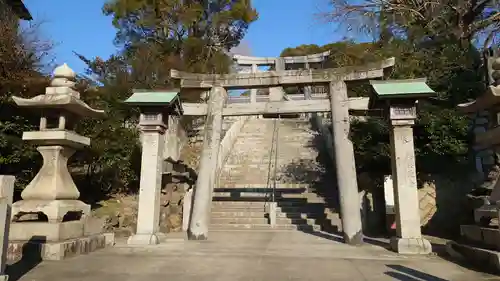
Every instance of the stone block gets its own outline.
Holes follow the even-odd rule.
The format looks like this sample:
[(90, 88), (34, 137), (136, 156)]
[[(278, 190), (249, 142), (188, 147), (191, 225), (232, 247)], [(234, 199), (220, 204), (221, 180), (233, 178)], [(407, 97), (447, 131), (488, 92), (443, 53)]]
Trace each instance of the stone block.
[(477, 152), (476, 156), (483, 157), (492, 156), (494, 153), (494, 151), (490, 149), (484, 149), (482, 150)]
[(43, 237), (44, 240), (52, 242), (62, 241), (64, 240), (73, 239), (84, 236), (84, 223), (80, 221), (72, 221), (68, 222), (57, 223), (39, 222), (26, 222), (12, 223), (10, 228), (9, 241), (27, 241), (35, 237)]
[(416, 254), (424, 255), (432, 253), (432, 247), (429, 241), (423, 238), (409, 238), (391, 237), (390, 243), (391, 249), (400, 254), (413, 255), (418, 255)]
[(484, 249), (468, 245), (462, 244), (452, 241), (446, 244), (446, 250), (449, 255), (453, 258), (460, 260), (464, 260), (476, 265), (480, 266), (486, 269), (492, 270), (500, 274), (500, 253), (496, 251)]
[(482, 110), (478, 112), (477, 115), (479, 117), (486, 117), (486, 118), (490, 116), (490, 112), (487, 110)]
[(481, 228), (482, 235), (483, 239), (483, 243), (487, 246), (497, 250), (500, 250), (500, 233), (498, 229), (486, 228)]
[(475, 225), (461, 225), (460, 228), (461, 236), (470, 241), (480, 242), (483, 240), (481, 228)]
[(478, 118), (475, 119), (475, 124), (479, 125), (483, 125), (488, 124), (489, 121), (488, 118), (482, 117)]
[(61, 260), (82, 254), (86, 254), (110, 246), (114, 245), (114, 233), (106, 233), (104, 234), (100, 234), (57, 242), (50, 242), (44, 241), (42, 237), (34, 237), (27, 241), (13, 241), (9, 242), (8, 251), (8, 260), (14, 262), (26, 257), (44, 260)]
[(479, 126), (478, 126), (474, 128), (473, 131), (474, 134), (480, 134), (486, 132), (486, 128)]
[(487, 157), (483, 157), (482, 161), (483, 165), (493, 165), (495, 164), (495, 160), (493, 156), (485, 156)]

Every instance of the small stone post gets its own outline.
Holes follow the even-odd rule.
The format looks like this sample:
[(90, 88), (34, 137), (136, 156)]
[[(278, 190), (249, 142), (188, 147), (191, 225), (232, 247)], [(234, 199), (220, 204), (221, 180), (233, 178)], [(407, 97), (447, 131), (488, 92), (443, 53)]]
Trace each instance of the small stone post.
[(194, 192), (194, 200), (192, 208), (192, 213), (188, 235), (189, 240), (206, 240), (208, 236), (208, 229), (211, 207), (213, 189), (216, 182), (218, 156), (222, 134), (222, 123), (223, 119), (222, 112), (224, 104), (227, 98), (227, 92), (223, 87), (217, 86), (211, 89), (208, 104), (208, 109), (204, 133), (204, 138), (203, 149), (200, 161), (199, 173)]
[(401, 254), (426, 254), (432, 251), (430, 242), (423, 238), (421, 233), (419, 201), (417, 185), (413, 136), (413, 127), (417, 114), (416, 104), (418, 99), (435, 95), (434, 91), (426, 84), (426, 78), (419, 79), (393, 80), (372, 80), (370, 83), (376, 95), (370, 102), (371, 106), (379, 104), (387, 111), (390, 124), (390, 129), (392, 180), (393, 186), (397, 236), (391, 239), (391, 248)]
[(348, 105), (347, 87), (344, 81), (334, 81), (330, 83), (330, 97), (331, 101), (333, 141), (335, 152), (335, 156), (337, 183), (340, 195), (340, 204), (342, 225), (342, 229), (345, 243), (353, 245), (358, 245), (363, 243), (362, 223), (356, 171), (355, 164), (353, 145), (349, 138), (350, 128)]
[(160, 206), (160, 200), (162, 183), (163, 159), (164, 144), (165, 142), (164, 134), (166, 129), (166, 125), (163, 121), (158, 119), (154, 122), (148, 121), (148, 114), (141, 114), (139, 126), (142, 134), (142, 148), (141, 167), (140, 186), (138, 206), (138, 213), (136, 234), (128, 238), (128, 244), (141, 245), (158, 244), (162, 235), (159, 232)]
[(413, 134), (414, 119), (416, 118), (416, 110), (415, 101), (411, 101), (407, 103), (390, 104), (390, 111), (391, 133), (390, 140), (391, 144), (392, 172), (393, 185), (396, 214), (396, 224), (397, 236), (391, 239), (391, 245), (392, 249), (399, 253), (406, 254), (427, 254), (431, 252), (432, 248), (430, 242), (423, 238), (421, 234), (419, 200), (417, 186)]
[[(168, 128), (169, 122), (169, 115), (173, 113), (178, 115), (182, 115), (182, 109), (177, 91), (159, 92), (140, 91), (135, 93), (124, 102), (126, 103), (138, 106), (141, 112), (139, 120), (139, 127), (141, 131), (142, 154), (141, 159), (141, 167), (140, 186), (138, 208), (137, 229), (135, 234), (130, 236), (127, 243), (130, 245), (147, 245), (158, 244), (164, 236), (160, 231), (159, 227), (160, 217), (160, 203), (164, 158), (164, 154), (169, 154), (170, 157), (178, 155), (179, 144), (171, 138), (173, 147), (169, 149), (164, 148), (166, 139), (165, 134)], [(174, 125), (173, 119), (169, 124)], [(176, 130), (170, 130), (174, 134)]]
[(0, 175), (0, 225), (2, 228), (0, 231), (1, 238), (0, 251), (0, 281), (7, 281), (8, 277), (5, 273), (7, 259), (7, 255), (9, 235), (12, 201), (13, 203), (13, 197), (15, 178), (14, 176)]

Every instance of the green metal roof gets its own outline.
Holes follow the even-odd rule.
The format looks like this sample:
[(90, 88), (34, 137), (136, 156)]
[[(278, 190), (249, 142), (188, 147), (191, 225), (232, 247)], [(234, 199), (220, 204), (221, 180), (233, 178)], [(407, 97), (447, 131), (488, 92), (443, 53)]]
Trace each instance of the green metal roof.
[(382, 99), (395, 98), (414, 98), (434, 96), (435, 92), (426, 84), (426, 78), (420, 79), (394, 80), (370, 80), (370, 83), (376, 93), (378, 98)]
[(179, 91), (134, 91), (133, 95), (128, 98), (124, 103), (139, 105), (165, 105), (173, 103), (178, 101), (179, 97)]

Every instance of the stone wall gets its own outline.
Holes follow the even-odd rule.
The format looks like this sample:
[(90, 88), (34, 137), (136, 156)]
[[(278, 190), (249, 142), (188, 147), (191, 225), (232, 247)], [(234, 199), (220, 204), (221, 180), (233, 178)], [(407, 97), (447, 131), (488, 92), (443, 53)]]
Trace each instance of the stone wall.
[[(448, 237), (452, 238), (459, 233), (459, 225), (471, 218), (471, 209), (468, 208), (468, 204), (467, 194), (473, 189), (473, 181), (469, 175), (456, 173), (455, 175), (428, 175), (422, 176), (418, 184), (418, 192), (421, 224), (424, 234), (442, 237)], [(384, 223), (385, 206), (382, 182), (382, 178), (379, 179), (367, 173), (363, 173), (358, 176), (358, 184), (361, 190), (360, 195), (363, 211), (363, 218), (364, 230), (368, 233), (379, 233), (385, 230), (386, 225)], [(394, 221), (385, 221), (390, 225)]]
[[(483, 148), (473, 145), (470, 148), (471, 158), (474, 162), (474, 166), (476, 170), (481, 176), (484, 179), (495, 163), (494, 150), (490, 148)], [(493, 126), (496, 122), (488, 111), (480, 111), (469, 116), (470, 123), (469, 124), (469, 128), (472, 138), (475, 139), (476, 135), (486, 132), (488, 128)]]

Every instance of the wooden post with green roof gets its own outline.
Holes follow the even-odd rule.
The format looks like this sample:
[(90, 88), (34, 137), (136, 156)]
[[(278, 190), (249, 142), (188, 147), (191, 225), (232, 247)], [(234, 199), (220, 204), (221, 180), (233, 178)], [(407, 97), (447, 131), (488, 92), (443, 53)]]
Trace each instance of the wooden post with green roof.
[(419, 208), (413, 136), (413, 126), (417, 117), (417, 100), (435, 95), (434, 91), (426, 84), (426, 79), (410, 79), (404, 80), (369, 81), (376, 95), (372, 101), (372, 105), (382, 106), (386, 111), (386, 115), (390, 122), (391, 164), (392, 169), (393, 189), (395, 201), (397, 236), (391, 239), (391, 248), (401, 254), (429, 254), (432, 250), (430, 242), (423, 238), (421, 234)]
[(128, 244), (137, 245), (143, 245), (158, 244), (164, 235), (159, 231), (160, 209), (160, 200), (162, 184), (163, 161), (165, 142), (164, 135), (169, 124), (168, 119), (170, 115), (182, 115), (183, 111), (179, 96), (179, 91), (173, 90), (171, 91), (135, 91), (132, 96), (127, 99), (124, 103), (139, 107), (140, 111), (139, 125), (142, 136), (141, 140), (142, 146), (140, 185), (138, 208), (137, 229), (135, 234), (128, 238)]

